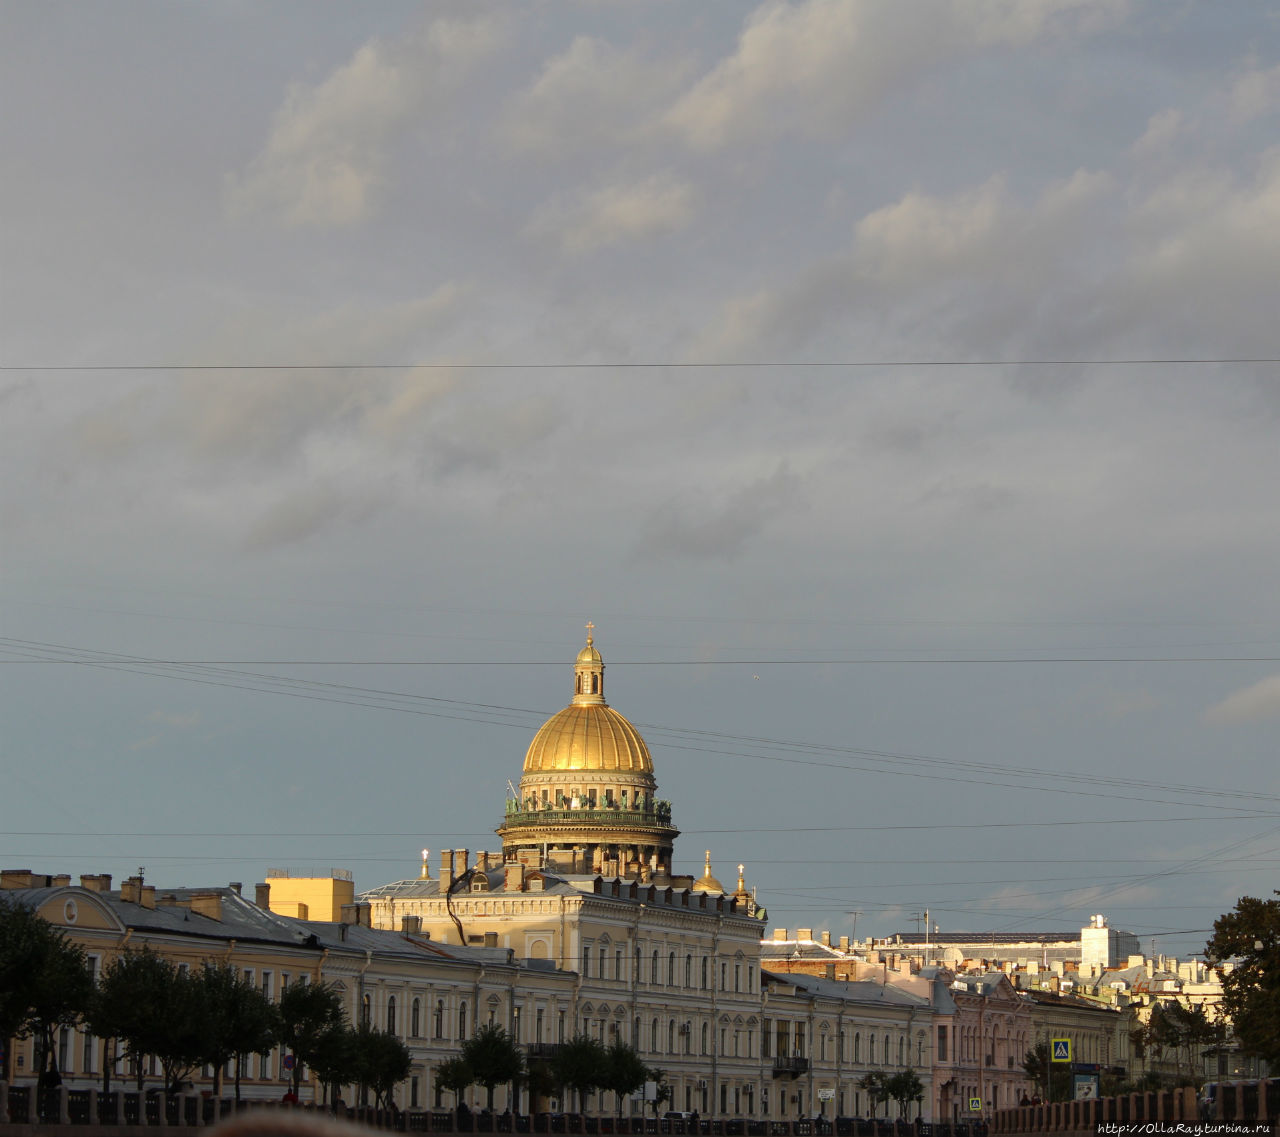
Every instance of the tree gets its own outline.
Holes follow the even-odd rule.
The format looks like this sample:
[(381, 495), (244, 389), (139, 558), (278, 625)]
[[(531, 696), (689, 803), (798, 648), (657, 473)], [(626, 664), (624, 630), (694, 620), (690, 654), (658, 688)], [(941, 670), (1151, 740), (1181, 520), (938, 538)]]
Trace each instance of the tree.
[(524, 1074), (525, 1068), (523, 1053), (507, 1032), (495, 1024), (489, 1024), (482, 1027), (462, 1044), (461, 1056), (471, 1071), (473, 1082), (485, 1087), (487, 1095), (486, 1108), (492, 1111), (495, 1085), (513, 1082)]
[(562, 1044), (552, 1059), (552, 1071), (558, 1085), (576, 1090), (578, 1097), (578, 1111), (582, 1112), (587, 1094), (602, 1084), (606, 1050), (600, 1042), (586, 1035), (579, 1034)]
[(355, 1032), (344, 1022), (326, 1030), (316, 1039), (311, 1058), (311, 1068), (322, 1087), (322, 1102), (329, 1102), (331, 1090), (335, 1101), (337, 1097), (337, 1088), (356, 1079)]
[(1052, 1063), (1049, 1043), (1039, 1042), (1025, 1053), (1022, 1067), (1029, 1080), (1043, 1091), (1045, 1101), (1066, 1100), (1071, 1096), (1071, 1073), (1069, 1063)]
[(216, 1093), (220, 1095), (223, 1070), (228, 1062), (235, 1060), (235, 1100), (239, 1103), (243, 1062), (245, 1055), (268, 1053), (274, 1047), (278, 1032), (278, 1023), (274, 1007), (260, 990), (241, 976), (237, 969), (228, 964), (206, 963), (197, 978), (203, 998), (205, 1051), (203, 1059), (215, 1069)]
[(889, 1098), (896, 1102), (899, 1108), (899, 1116), (905, 1119), (911, 1102), (919, 1102), (923, 1096), (923, 1084), (914, 1069), (906, 1069), (897, 1072), (883, 1080), (883, 1087)]
[(455, 1107), (462, 1104), (462, 1092), (475, 1082), (473, 1071), (463, 1058), (456, 1056), (441, 1062), (436, 1071), (436, 1084), (444, 1090), (455, 1094)]
[(667, 1080), (666, 1072), (662, 1069), (649, 1067), (646, 1071), (646, 1081), (652, 1081), (655, 1086), (654, 1095), (650, 1102), (651, 1107), (656, 1118), (662, 1104), (670, 1101), (672, 1096), (672, 1090)]
[(394, 1087), (408, 1076), (412, 1063), (410, 1052), (403, 1042), (393, 1034), (381, 1030), (366, 1022), (362, 1022), (349, 1033), (353, 1078), (362, 1089), (368, 1087), (374, 1091), (376, 1108), (390, 1107), (390, 1095)]
[(617, 1115), (621, 1118), (624, 1098), (642, 1088), (653, 1072), (647, 1067), (633, 1047), (619, 1039), (606, 1048), (600, 1086), (614, 1093)]
[(287, 988), (282, 995), (277, 1010), (279, 1018), (279, 1041), (289, 1048), (294, 1058), (291, 1085), (292, 1094), (297, 1095), (304, 1066), (312, 1063), (319, 1049), (321, 1039), (333, 1028), (345, 1025), (346, 1019), (340, 997), (332, 987), (324, 983), (306, 983), (298, 982)]
[(0, 1048), (5, 1051), (4, 1065), (0, 1069), (0, 1081), (10, 1079), (7, 1039), (35, 1035), (41, 1081), (59, 1078), (56, 1061), (57, 1051), (54, 1035), (58, 1028), (74, 1026), (83, 1017), (92, 996), (92, 981), (83, 949), (68, 940), (62, 930), (46, 922), (32, 907), (0, 897)]
[(872, 1117), (876, 1116), (877, 1107), (883, 1102), (887, 1103), (890, 1096), (886, 1088), (886, 1076), (880, 1071), (871, 1071), (862, 1077), (858, 1083), (859, 1088), (867, 1093), (871, 1107)]
[(1272, 1069), (1280, 1068), (1280, 901), (1242, 897), (1234, 910), (1215, 919), (1213, 935), (1206, 944), (1206, 958), (1222, 967), (1223, 1007), (1233, 1025), (1234, 1035), (1244, 1050), (1265, 1059)]
[(123, 953), (106, 966), (90, 1008), (89, 1021), (94, 1034), (123, 1043), (125, 1056), (133, 1060), (138, 1086), (142, 1087), (145, 1056), (154, 1055), (161, 1063), (166, 1093), (177, 1093), (191, 1071), (205, 1061), (206, 1003), (199, 981), (174, 964), (147, 948), (140, 951)]

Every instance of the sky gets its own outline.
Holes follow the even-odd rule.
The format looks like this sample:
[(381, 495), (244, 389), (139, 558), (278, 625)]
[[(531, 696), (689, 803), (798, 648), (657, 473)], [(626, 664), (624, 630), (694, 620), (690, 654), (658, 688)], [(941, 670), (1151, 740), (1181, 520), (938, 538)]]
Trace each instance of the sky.
[(1280, 341), (1280, 8), (1260, 0), (802, 0), (798, 2), (245, 2), (84, 4), (3, 0), (0, 20), (0, 866), (46, 872), (136, 874), (162, 887), (261, 881), (269, 869), (352, 871), (359, 889), (417, 874), (422, 848), (496, 849), (504, 800), (538, 724), (570, 700), (573, 659), (593, 621), (610, 702), (644, 733), (678, 828), (677, 868), (747, 879), (776, 927), (881, 936), (931, 923), (943, 931), (1077, 930), (1100, 912), (1152, 950), (1186, 957), (1241, 895), (1271, 896), (1280, 863)]

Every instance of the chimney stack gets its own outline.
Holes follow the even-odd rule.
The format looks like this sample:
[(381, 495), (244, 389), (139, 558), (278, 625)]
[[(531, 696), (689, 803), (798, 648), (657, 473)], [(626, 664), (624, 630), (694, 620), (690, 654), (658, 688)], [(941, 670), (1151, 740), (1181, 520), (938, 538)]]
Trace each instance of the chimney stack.
[(270, 910), (270, 895), (271, 887), (269, 882), (264, 882), (255, 884), (255, 905), (260, 908), (266, 910)]

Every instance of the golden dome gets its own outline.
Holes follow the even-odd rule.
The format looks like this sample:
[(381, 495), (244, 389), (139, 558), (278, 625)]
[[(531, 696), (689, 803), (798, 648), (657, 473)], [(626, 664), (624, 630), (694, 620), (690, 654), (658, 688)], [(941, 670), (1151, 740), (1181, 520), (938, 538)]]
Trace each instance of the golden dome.
[(523, 769), (524, 774), (573, 770), (640, 772), (652, 774), (653, 768), (649, 751), (638, 731), (625, 717), (603, 702), (580, 704), (575, 702), (548, 719), (534, 737), (527, 751)]
[(692, 891), (723, 894), (727, 891), (722, 884), (711, 872), (711, 855), (708, 849), (706, 855), (704, 875), (692, 885)]

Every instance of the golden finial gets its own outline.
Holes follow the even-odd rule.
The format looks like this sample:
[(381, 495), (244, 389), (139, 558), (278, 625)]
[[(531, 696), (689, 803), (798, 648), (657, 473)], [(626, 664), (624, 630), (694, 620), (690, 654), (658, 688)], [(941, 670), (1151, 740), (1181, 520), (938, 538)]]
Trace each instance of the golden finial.
[(741, 893), (745, 891), (744, 871), (744, 864), (740, 863), (738, 866), (738, 874), (737, 891)]
[(420, 878), (424, 880), (430, 879), (429, 866), (428, 862), (429, 854), (429, 849), (424, 848), (422, 851), (422, 864)]
[(593, 645), (593, 630), (595, 626), (593, 622), (588, 621), (585, 627), (588, 630), (587, 643), (588, 647)]
[(711, 853), (709, 849), (705, 852), (705, 872), (709, 877), (711, 874)]

